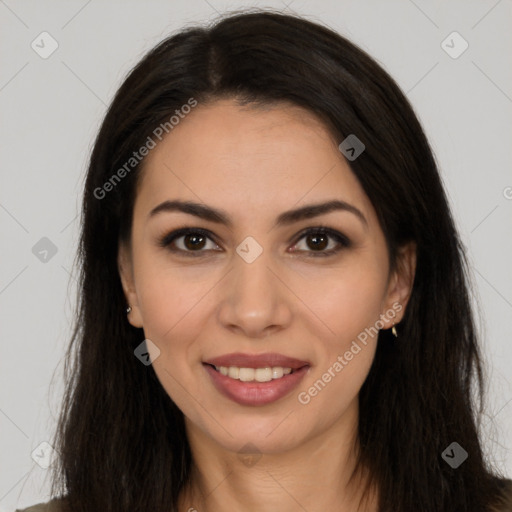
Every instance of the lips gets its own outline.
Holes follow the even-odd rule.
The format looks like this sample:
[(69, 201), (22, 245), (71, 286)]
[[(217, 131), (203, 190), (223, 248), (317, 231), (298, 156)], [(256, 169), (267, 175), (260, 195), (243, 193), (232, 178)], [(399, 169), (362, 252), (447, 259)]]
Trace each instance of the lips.
[(310, 368), (308, 365), (292, 370), (292, 373), (285, 375), (281, 378), (267, 382), (245, 382), (223, 375), (208, 363), (204, 363), (203, 365), (217, 391), (232, 401), (243, 406), (264, 406), (273, 403), (290, 395), (293, 390), (297, 388), (302, 380), (307, 374)]
[[(203, 366), (208, 374), (215, 388), (226, 397), (240, 405), (249, 406), (263, 406), (279, 400), (289, 395), (295, 389), (310, 370), (310, 362), (275, 353), (252, 354), (236, 353), (231, 353), (209, 359), (203, 362)], [(271, 368), (279, 375), (269, 381), (260, 381), (238, 378), (238, 372), (248, 374), (247, 369)], [(228, 376), (226, 372), (229, 368), (229, 374), (233, 369), (237, 376)]]
[(237, 353), (231, 353), (206, 360), (204, 363), (219, 367), (222, 366), (228, 367), (233, 366), (238, 367), (253, 368), (276, 367), (290, 368), (296, 370), (311, 364), (307, 361), (289, 357), (276, 353), (251, 354)]

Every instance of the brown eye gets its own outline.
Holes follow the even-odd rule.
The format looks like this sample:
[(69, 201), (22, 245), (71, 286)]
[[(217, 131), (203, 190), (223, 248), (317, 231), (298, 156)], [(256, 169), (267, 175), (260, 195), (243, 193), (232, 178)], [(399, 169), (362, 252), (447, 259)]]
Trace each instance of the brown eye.
[(315, 250), (321, 250), (325, 249), (328, 245), (329, 241), (329, 236), (322, 234), (317, 234), (313, 235), (306, 235), (306, 242), (311, 249)]
[[(199, 255), (210, 250), (217, 250), (218, 246), (212, 239), (208, 231), (197, 228), (193, 229), (189, 228), (184, 228), (172, 232), (163, 237), (159, 242), (159, 246), (168, 248), (171, 252), (176, 252), (194, 256)], [(213, 245), (213, 247), (207, 247), (209, 240)]]
[(202, 235), (194, 234), (187, 234), (182, 237), (184, 241), (184, 246), (188, 249), (194, 250), (195, 249), (200, 249), (204, 247), (206, 238)]
[[(304, 232), (299, 239), (300, 240), (304, 239), (304, 243), (305, 249), (296, 249), (300, 244), (296, 243), (294, 246), (293, 252), (305, 252), (309, 256), (315, 257), (318, 256), (327, 256), (335, 254), (343, 248), (347, 248), (351, 246), (350, 240), (342, 234), (329, 228), (322, 228), (311, 228)], [(332, 240), (333, 241), (331, 246), (330, 246)], [(330, 248), (326, 250), (329, 246)]]
[[(319, 227), (315, 228), (310, 228), (304, 232), (293, 246), (292, 252), (304, 253), (307, 257), (326, 256), (330, 256), (336, 254), (343, 248), (347, 248), (351, 246), (350, 240), (344, 235), (330, 228)], [(200, 256), (208, 252), (221, 250), (218, 245), (214, 242), (212, 234), (208, 231), (200, 228), (181, 228), (166, 235), (158, 242), (159, 246), (168, 248), (171, 252), (178, 253), (188, 256)], [(298, 248), (299, 242), (304, 239), (303, 248)], [(208, 247), (209, 241), (212, 245)]]

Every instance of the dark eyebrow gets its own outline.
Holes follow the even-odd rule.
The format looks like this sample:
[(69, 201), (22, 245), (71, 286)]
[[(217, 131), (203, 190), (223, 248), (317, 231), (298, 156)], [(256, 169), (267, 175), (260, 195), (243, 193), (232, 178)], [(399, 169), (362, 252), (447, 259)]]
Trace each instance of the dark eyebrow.
[[(346, 211), (352, 213), (367, 227), (368, 223), (362, 212), (354, 206), (341, 200), (332, 200), (327, 202), (309, 205), (296, 209), (287, 211), (282, 213), (277, 217), (276, 226), (288, 225), (306, 219), (308, 219), (337, 210)], [(153, 208), (149, 213), (148, 220), (161, 212), (181, 212), (199, 217), (199, 218), (219, 224), (223, 224), (230, 228), (233, 224), (230, 218), (224, 211), (207, 206), (203, 204), (190, 201), (174, 200), (167, 200)]]

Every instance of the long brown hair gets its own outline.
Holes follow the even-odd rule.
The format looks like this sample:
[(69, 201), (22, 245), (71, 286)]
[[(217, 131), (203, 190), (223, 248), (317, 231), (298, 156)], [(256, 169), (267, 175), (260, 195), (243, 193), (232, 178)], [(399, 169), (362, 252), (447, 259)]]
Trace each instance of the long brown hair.
[[(370, 469), (370, 482), (379, 486), (380, 512), (484, 511), (499, 493), (500, 482), (483, 456), (476, 421), (482, 410), (482, 367), (470, 303), (465, 257), (430, 146), (409, 102), (391, 77), (368, 55), (344, 37), (320, 25), (295, 16), (265, 11), (227, 15), (209, 27), (190, 27), (166, 39), (149, 52), (129, 74), (112, 101), (95, 142), (85, 184), (79, 253), (80, 277), (78, 312), (65, 366), (67, 386), (54, 444), (60, 454), (53, 478), (52, 495), (66, 495), (70, 511), (119, 512), (176, 511), (179, 493), (189, 481), (192, 459), (181, 412), (163, 389), (151, 366), (142, 365), (133, 352), (144, 339), (143, 331), (126, 322), (126, 304), (117, 267), (118, 241), (129, 241), (137, 183), (144, 160), (130, 168), (121, 179), (104, 186), (156, 129), (192, 97), (201, 104), (220, 98), (233, 98), (246, 103), (292, 102), (316, 114), (340, 142), (352, 132), (367, 146), (363, 154), (349, 165), (376, 209), (394, 263), (399, 246), (413, 240), (417, 248), (417, 266), (412, 295), (398, 333), (400, 342), (394, 344), (385, 330), (380, 333), (374, 362), (360, 393), (359, 439), (361, 450), (359, 464)], [(470, 456), (455, 470), (441, 454), (455, 440)]]

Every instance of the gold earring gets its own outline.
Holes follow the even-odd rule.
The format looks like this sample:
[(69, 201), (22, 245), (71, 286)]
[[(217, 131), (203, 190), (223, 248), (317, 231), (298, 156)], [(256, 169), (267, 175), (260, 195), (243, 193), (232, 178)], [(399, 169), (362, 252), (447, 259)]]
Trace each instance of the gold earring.
[(126, 312), (128, 315), (131, 311), (132, 309), (129, 305), (127, 309), (126, 308)]
[(391, 329), (392, 333), (395, 337), (396, 339), (398, 336), (397, 331), (394, 323)]

